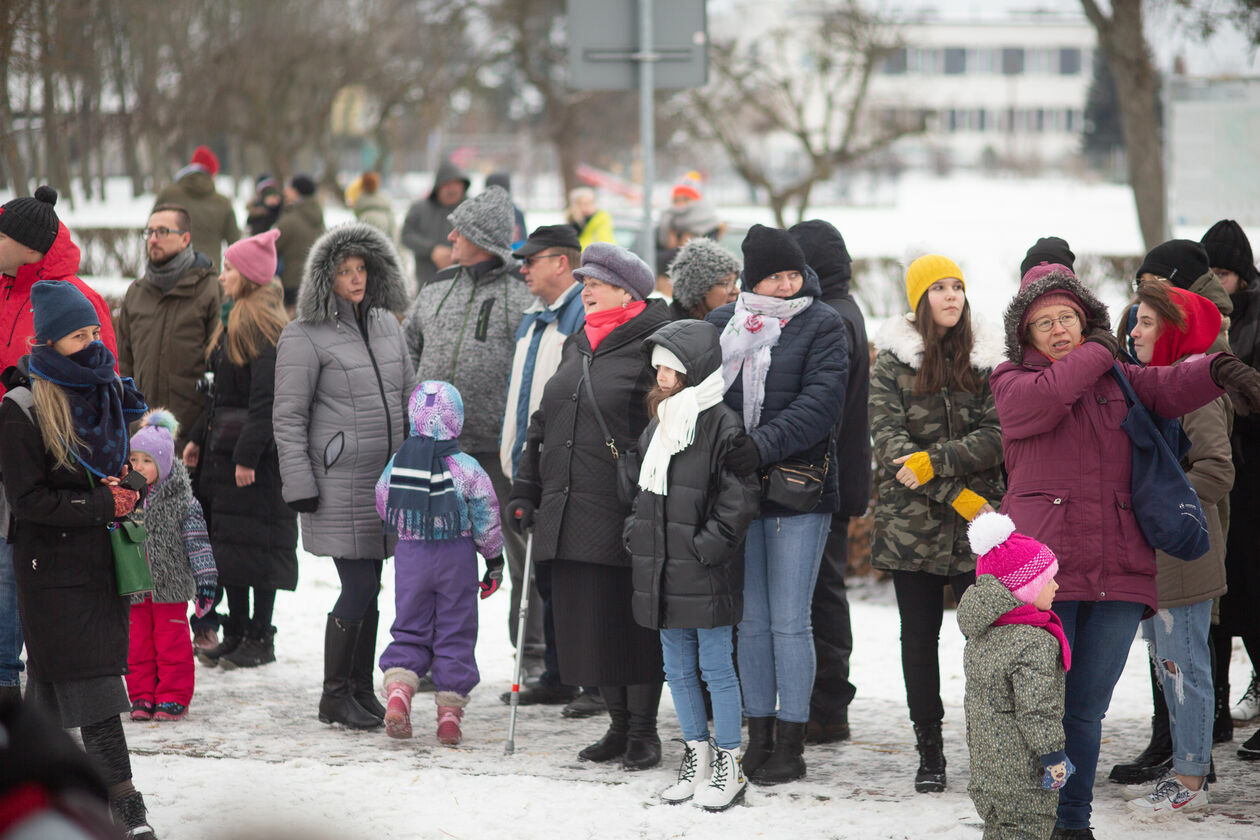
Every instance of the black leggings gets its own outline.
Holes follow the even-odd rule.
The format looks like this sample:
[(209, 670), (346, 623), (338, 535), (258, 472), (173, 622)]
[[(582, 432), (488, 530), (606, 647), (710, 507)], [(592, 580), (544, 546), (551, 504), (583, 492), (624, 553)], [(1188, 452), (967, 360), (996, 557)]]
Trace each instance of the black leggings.
[(224, 587), (229, 605), (229, 614), (232, 620), (240, 622), (242, 628), (252, 626), (259, 628), (269, 628), (272, 622), (276, 595), (276, 588), (252, 587), (254, 593), (252, 619), (250, 612), (250, 587), (230, 585)]
[(96, 723), (81, 727), (80, 731), (85, 751), (94, 760), (108, 787), (112, 789), (117, 785), (132, 779), (132, 772), (126, 740), (120, 716), (114, 715)]
[(341, 592), (331, 611), (333, 617), (347, 621), (361, 621), (375, 609), (380, 589), (384, 560), (376, 560), (333, 558), (341, 583)]
[[(1215, 661), (1213, 676), (1216, 689), (1227, 696), (1230, 690), (1229, 665), (1232, 655), (1232, 644), (1233, 636), (1221, 631), (1218, 624), (1210, 628), (1209, 640), (1214, 649)], [(1260, 670), (1260, 633), (1250, 633), (1241, 637), (1254, 671)]]
[(902, 666), (911, 721), (919, 725), (942, 722), (944, 714), (943, 705), (940, 697), (939, 638), (944, 612), (943, 593), (945, 586), (950, 586), (957, 601), (975, 580), (974, 571), (950, 576), (936, 575), (923, 572), (893, 571), (893, 581), (900, 616)]

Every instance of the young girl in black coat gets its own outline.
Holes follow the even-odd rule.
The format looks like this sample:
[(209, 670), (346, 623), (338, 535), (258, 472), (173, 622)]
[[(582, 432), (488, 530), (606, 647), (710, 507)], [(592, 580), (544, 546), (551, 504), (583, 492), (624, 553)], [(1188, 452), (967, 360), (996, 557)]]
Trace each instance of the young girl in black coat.
[[(755, 473), (740, 477), (725, 466), (726, 455), (743, 430), (737, 412), (724, 405), (719, 330), (709, 323), (684, 319), (659, 328), (643, 345), (659, 383), (646, 397), (653, 420), (640, 438), (641, 463), (635, 509), (626, 524), (626, 545), (632, 556), (634, 617), (641, 626), (660, 630), (665, 671), (686, 744), (677, 782), (661, 793), (662, 801), (673, 804), (692, 799), (708, 811), (722, 811), (741, 799), (746, 785), (740, 766), (742, 698), (732, 659), (732, 628), (741, 619), (743, 584), (742, 544), (749, 525), (760, 509), (760, 487)], [(710, 741), (704, 700), (699, 681), (701, 674), (713, 701), (714, 739)]]

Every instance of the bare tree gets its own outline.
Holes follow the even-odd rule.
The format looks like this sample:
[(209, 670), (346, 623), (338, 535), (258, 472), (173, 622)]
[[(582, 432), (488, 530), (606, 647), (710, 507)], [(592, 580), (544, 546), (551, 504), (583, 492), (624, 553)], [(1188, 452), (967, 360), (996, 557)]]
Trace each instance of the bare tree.
[(15, 50), (15, 42), (22, 31), (22, 25), (31, 4), (28, 0), (13, 0), (0, 4), (0, 149), (4, 150), (0, 166), (4, 177), (0, 181), (8, 181), (17, 195), (29, 195), (28, 174), (26, 162), (20, 152), (9, 90), (10, 75), (18, 68), (19, 55)]

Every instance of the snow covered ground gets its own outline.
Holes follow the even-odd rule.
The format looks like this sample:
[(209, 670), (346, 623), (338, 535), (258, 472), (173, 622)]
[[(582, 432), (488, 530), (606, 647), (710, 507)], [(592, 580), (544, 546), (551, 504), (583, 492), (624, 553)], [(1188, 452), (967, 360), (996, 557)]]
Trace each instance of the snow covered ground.
[[(431, 695), (418, 695), (412, 712), (416, 735), (411, 741), (390, 740), (381, 732), (359, 733), (322, 724), (315, 718), (321, 679), (324, 616), (337, 594), (337, 579), (330, 560), (303, 555), (298, 592), (280, 594), (277, 604), (277, 663), (251, 671), (197, 668), (197, 689), (188, 718), (178, 723), (126, 723), (137, 786), (144, 792), (158, 835), (175, 840), (230, 837), (385, 838), (545, 840), (659, 838), (935, 838), (965, 840), (980, 838), (981, 825), (966, 794), (968, 765), (963, 714), (962, 639), (950, 612), (943, 627), (941, 650), (949, 788), (944, 794), (916, 795), (911, 781), (917, 762), (899, 665), (897, 616), (889, 584), (855, 581), (853, 679), (859, 691), (851, 710), (852, 742), (807, 748), (808, 779), (771, 789), (750, 788), (745, 804), (719, 815), (658, 803), (654, 795), (672, 781), (682, 749), (667, 690), (660, 710), (665, 759), (660, 768), (637, 773), (577, 762), (576, 751), (601, 736), (607, 719), (566, 720), (556, 707), (521, 707), (514, 756), (504, 755), (509, 710), (497, 698), (510, 687), (512, 661), (506, 626), (507, 592), (482, 602), (478, 657), (483, 679), (466, 711), (464, 743), (455, 749), (437, 745)], [(1105, 723), (1094, 823), (1100, 838), (1116, 838), (1131, 832), (1159, 831), (1161, 840), (1256, 837), (1260, 816), (1260, 766), (1239, 760), (1228, 743), (1215, 750), (1219, 778), (1209, 811), (1155, 828), (1128, 817), (1117, 787), (1104, 781), (1107, 768), (1138, 753), (1149, 733), (1150, 695), (1143, 643), (1137, 642)], [(381, 602), (383, 624), (392, 619), (392, 566), (387, 566)], [(1251, 676), (1236, 651), (1232, 675), (1237, 687)]]

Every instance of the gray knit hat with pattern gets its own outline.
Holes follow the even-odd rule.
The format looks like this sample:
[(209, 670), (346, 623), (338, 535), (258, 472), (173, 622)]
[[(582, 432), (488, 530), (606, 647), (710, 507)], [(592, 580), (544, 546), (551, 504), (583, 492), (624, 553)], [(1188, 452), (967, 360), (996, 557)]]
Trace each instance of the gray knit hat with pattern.
[(475, 245), (499, 257), (509, 266), (515, 266), (517, 261), (513, 258), (511, 245), (515, 224), (514, 209), (508, 193), (501, 187), (491, 186), (475, 197), (463, 202), (450, 213), (447, 218), (456, 230)]
[(700, 303), (711, 288), (724, 278), (732, 274), (738, 275), (742, 268), (742, 262), (727, 250), (712, 240), (705, 238), (697, 238), (690, 241), (679, 251), (666, 271), (673, 284), (673, 296), (680, 306), (688, 310)]

